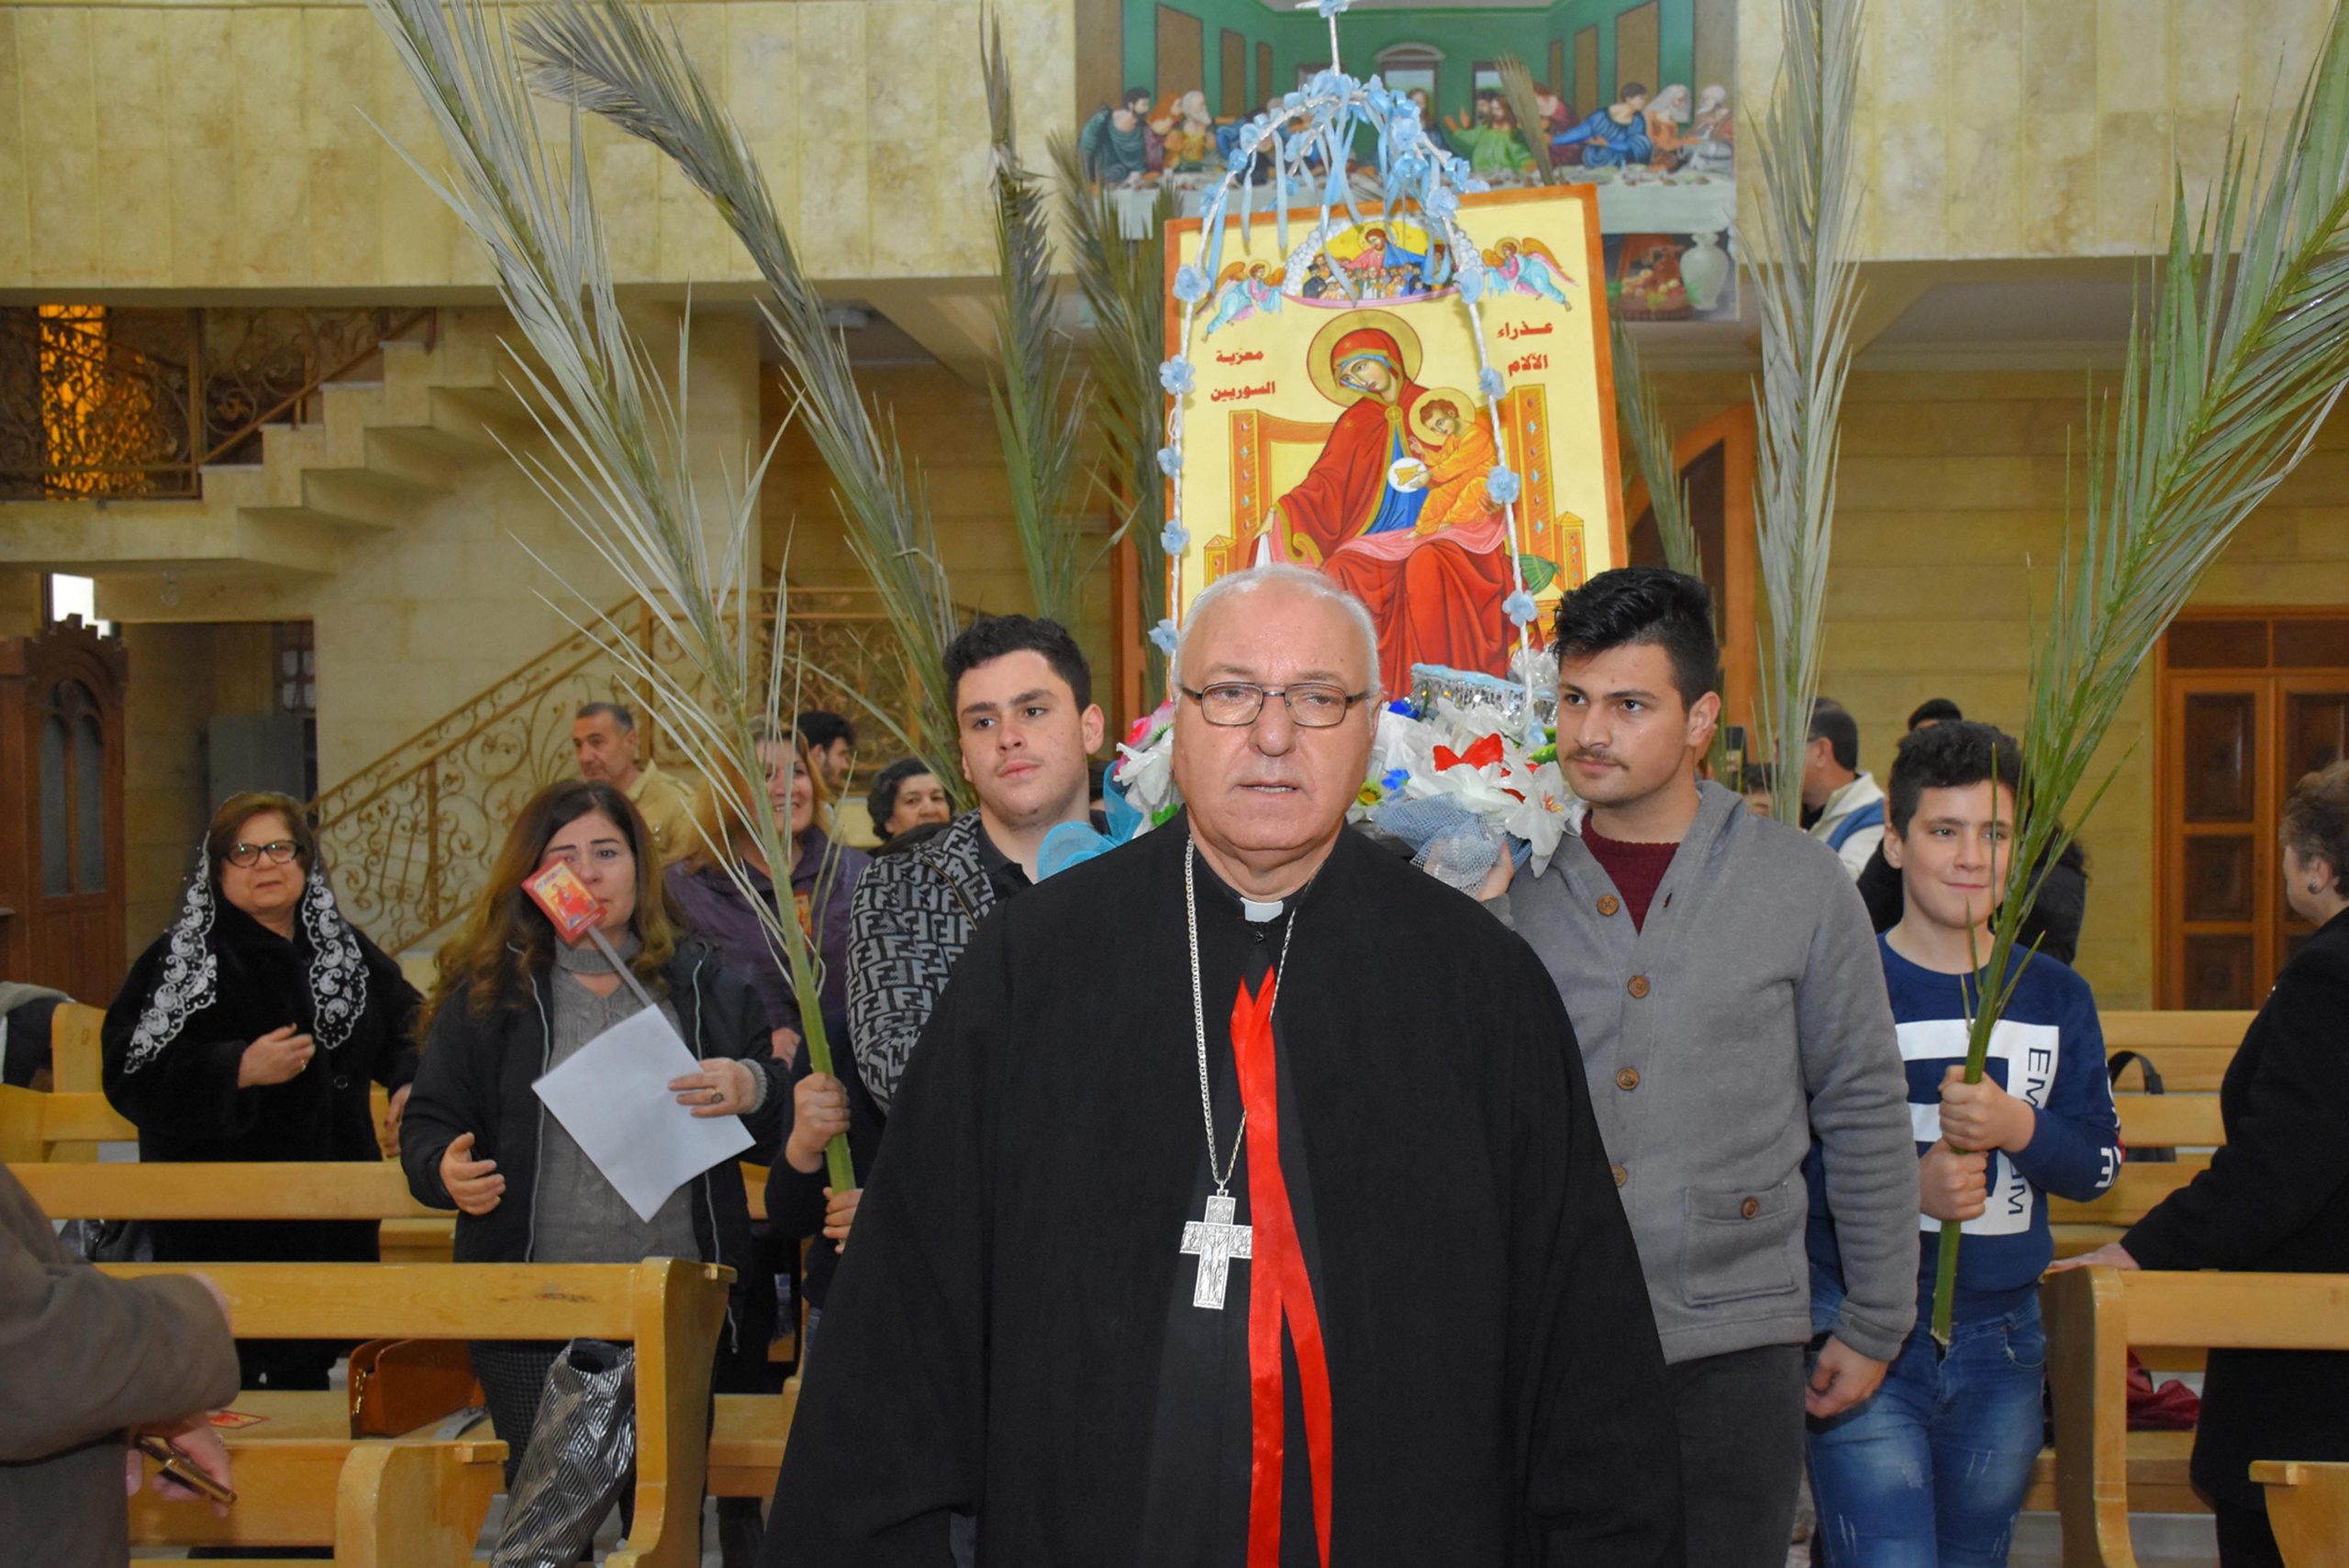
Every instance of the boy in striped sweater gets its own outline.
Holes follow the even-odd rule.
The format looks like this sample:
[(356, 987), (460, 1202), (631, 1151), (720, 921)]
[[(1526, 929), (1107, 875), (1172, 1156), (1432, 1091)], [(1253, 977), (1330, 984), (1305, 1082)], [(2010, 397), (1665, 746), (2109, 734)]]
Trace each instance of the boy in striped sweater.
[[(1878, 940), (1908, 1080), (1920, 1177), (1918, 1324), (1870, 1402), (1810, 1428), (1809, 1459), (1824, 1562), (1832, 1568), (1982, 1568), (2002, 1565), (2041, 1440), (2045, 1345), (2035, 1287), (2054, 1252), (2045, 1195), (2087, 1200), (2110, 1185), (2122, 1159), (2094, 998), (2086, 981), (2055, 959), (2016, 953), (2021, 978), (1993, 1034), (1984, 1080), (1963, 1083), (1969, 1018), (1982, 996), (1975, 959), (1990, 954), (1989, 923), (2005, 884), (2021, 756), (2012, 739), (1987, 725), (1953, 721), (1913, 733), (1901, 743), (1890, 777), (1885, 856), (1903, 878), (1904, 917)], [(1809, 1232), (1814, 1324), (1831, 1324), (1843, 1292), (1838, 1250), (1817, 1156), (1808, 1169), (1813, 1195)], [(1930, 1329), (1941, 1223), (1963, 1221), (1951, 1345), (1937, 1348)]]

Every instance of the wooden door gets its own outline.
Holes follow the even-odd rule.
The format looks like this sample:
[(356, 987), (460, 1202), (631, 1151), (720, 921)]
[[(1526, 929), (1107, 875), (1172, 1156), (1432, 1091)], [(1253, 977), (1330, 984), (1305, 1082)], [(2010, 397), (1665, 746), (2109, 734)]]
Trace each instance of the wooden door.
[(40, 638), (0, 641), (0, 975), (61, 989), (77, 999), (103, 1006), (111, 998), (125, 969), (124, 730), (122, 696), (128, 662), (119, 640), (101, 638), (76, 619), (51, 626)]
[(1157, 103), (1161, 104), (1184, 93), (1204, 87), (1204, 24), (1199, 17), (1161, 4), (1156, 10), (1155, 59)]
[(1219, 114), (1225, 117), (1244, 120), (1252, 116), (1247, 90), (1247, 49), (1245, 38), (1237, 31), (1227, 28), (1220, 32), (1219, 86)]
[(1567, 95), (1569, 85), (1565, 65), (1565, 43), (1563, 38), (1554, 38), (1549, 41), (1548, 50), (1546, 88), (1553, 95), (1564, 97)]
[(1274, 78), (1274, 53), (1270, 42), (1259, 42), (1255, 47), (1255, 72), (1253, 91), (1248, 102), (1248, 110), (1251, 115), (1276, 93)]
[(1579, 28), (1575, 37), (1574, 88), (1574, 110), (1579, 119), (1612, 103), (1611, 95), (1603, 93), (1600, 83), (1600, 35), (1596, 26)]
[(2310, 929), (2289, 910), (2282, 894), (2278, 823), (2283, 800), (2301, 776), (2349, 753), (2349, 616), (2293, 610), (2204, 612), (2182, 617), (2165, 637), (2159, 665), (2156, 814), (2157, 998), (2167, 1008), (2254, 1008), (2262, 1003), (2277, 973)]
[(1660, 25), (1659, 6), (1653, 0), (1620, 14), (1616, 23), (1615, 80), (1608, 85), (1610, 95), (1619, 95), (1625, 84), (1639, 83), (1652, 97), (1658, 88), (1657, 75), (1660, 69)]

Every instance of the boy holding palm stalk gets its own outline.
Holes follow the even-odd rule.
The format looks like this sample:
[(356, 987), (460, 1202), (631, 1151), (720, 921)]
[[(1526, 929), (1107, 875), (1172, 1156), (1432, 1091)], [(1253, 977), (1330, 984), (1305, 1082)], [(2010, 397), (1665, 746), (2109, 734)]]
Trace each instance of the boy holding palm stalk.
[[(1990, 922), (2004, 891), (2021, 763), (2014, 740), (1988, 725), (1954, 721), (1914, 732), (1902, 742), (1890, 778), (1886, 858), (1903, 879), (1904, 917), (1878, 940), (1909, 1083), (1921, 1184), (1918, 1323), (1871, 1402), (1811, 1426), (1808, 1451), (1824, 1562), (1834, 1568), (2002, 1565), (2041, 1440), (2044, 1349), (2036, 1284), (2054, 1253), (2043, 1194), (2087, 1200), (2111, 1184), (2121, 1158), (2095, 1002), (2087, 983), (2061, 962), (2018, 951), (2015, 995), (1994, 1030), (1982, 1082), (1963, 1082), (1970, 1018), (1983, 993), (1976, 964), (1991, 951)], [(1809, 1242), (1814, 1323), (1831, 1324), (1843, 1290), (1837, 1240), (1814, 1159)], [(1951, 1344), (1937, 1347), (1930, 1330), (1940, 1227), (1963, 1222)]]

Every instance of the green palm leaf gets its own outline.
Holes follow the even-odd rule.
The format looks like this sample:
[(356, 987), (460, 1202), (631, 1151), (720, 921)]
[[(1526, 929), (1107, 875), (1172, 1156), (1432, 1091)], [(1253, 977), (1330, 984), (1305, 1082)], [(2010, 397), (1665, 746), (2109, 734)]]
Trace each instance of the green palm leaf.
[[(2349, 383), (2349, 28), (2337, 7), (2274, 165), (2250, 156), (2232, 132), (2215, 183), (2197, 217), (2175, 178), (2168, 247), (2149, 301), (2140, 303), (2118, 393), (2106, 408), (2092, 407), (2085, 512), (2059, 562), (2053, 606), (2033, 660), (2014, 846), (1983, 985), (1970, 1029), (1966, 1080), (1979, 1081), (1991, 1036), (2020, 976), (2008, 974), (2018, 934), (2046, 873), (2117, 775), (2117, 763), (2090, 784), (2095, 760), (2145, 658), (2243, 520), (2297, 465)], [(1933, 1321), (1935, 1337), (1948, 1340), (1960, 1229), (1943, 1226)]]

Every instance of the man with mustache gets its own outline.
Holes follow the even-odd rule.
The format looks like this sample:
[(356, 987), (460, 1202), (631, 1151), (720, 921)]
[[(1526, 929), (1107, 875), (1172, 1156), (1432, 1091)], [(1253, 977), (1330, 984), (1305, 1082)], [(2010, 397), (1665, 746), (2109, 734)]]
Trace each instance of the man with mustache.
[[(1699, 580), (1656, 568), (1602, 573), (1561, 602), (1553, 639), (1560, 651), (1558, 741), (1563, 774), (1589, 809), (1540, 878), (1511, 879), (1506, 859), (1485, 891), (1490, 904), (1541, 954), (1575, 1022), (1598, 1119), (1637, 1242), (1673, 1387), (1689, 1562), (1717, 1568), (1776, 1568), (1785, 1559), (1804, 1454), (1804, 1414), (1827, 1418), (1870, 1397), (1914, 1323), (1918, 1174), (1901, 1056), (1866, 909), (1832, 851), (1792, 828), (1754, 816), (1737, 794), (1696, 774), (1720, 714), (1719, 656), (1707, 589)], [(1817, 1130), (1827, 1212), (1839, 1240), (1847, 1292), (1805, 1384), (1805, 1347), (1810, 1337), (1803, 1162)]]
[(979, 1562), (1136, 1568), (1583, 1564), (1583, 1568), (1678, 1568), (1680, 1502), (1664, 1362), (1564, 1011), (1533, 952), (1464, 899), (1343, 827), (1367, 770), (1379, 695), (1375, 628), (1364, 607), (1318, 573), (1281, 564), (1225, 575), (1198, 596), (1174, 660), (1174, 769), (1186, 815), (1021, 895), (980, 929), (916, 1051), (801, 1393), (767, 1540), (827, 1568), (945, 1562), (956, 1514), (975, 1512)]

